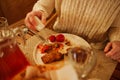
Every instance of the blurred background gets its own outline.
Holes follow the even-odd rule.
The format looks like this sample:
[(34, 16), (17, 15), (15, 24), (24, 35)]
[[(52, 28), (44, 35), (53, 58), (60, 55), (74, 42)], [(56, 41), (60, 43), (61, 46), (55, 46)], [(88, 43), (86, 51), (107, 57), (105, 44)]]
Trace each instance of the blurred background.
[(9, 25), (15, 22), (16, 22), (21, 19), (25, 18), (26, 14), (31, 11), (33, 6), (35, 3), (36, 2), (38, 1), (36, 0), (0, 0), (0, 16), (5, 17), (7, 18)]

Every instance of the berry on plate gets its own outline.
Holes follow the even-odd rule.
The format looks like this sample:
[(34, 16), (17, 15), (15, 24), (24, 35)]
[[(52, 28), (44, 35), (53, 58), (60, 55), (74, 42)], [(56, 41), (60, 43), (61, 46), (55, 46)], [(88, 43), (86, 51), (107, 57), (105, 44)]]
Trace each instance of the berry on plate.
[(63, 34), (58, 34), (56, 37), (56, 41), (58, 42), (62, 42), (66, 39), (65, 38)]
[(50, 35), (52, 36), (49, 36), (49, 40), (52, 42), (55, 42), (56, 41), (56, 37), (54, 35)]

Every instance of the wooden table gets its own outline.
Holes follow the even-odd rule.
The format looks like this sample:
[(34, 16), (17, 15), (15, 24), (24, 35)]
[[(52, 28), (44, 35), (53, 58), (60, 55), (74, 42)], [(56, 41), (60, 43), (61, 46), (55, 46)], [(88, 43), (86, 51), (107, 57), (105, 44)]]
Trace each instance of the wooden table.
[[(87, 77), (92, 78), (97, 78), (101, 80), (120, 80), (120, 70), (119, 72), (120, 68), (119, 65), (120, 67), (119, 63), (118, 66), (116, 61), (111, 60), (111, 59), (106, 57), (104, 54), (104, 52), (100, 50), (93, 49), (95, 53), (97, 58), (97, 62), (95, 67), (94, 70), (95, 71), (91, 71), (93, 72)], [(20, 27), (22, 23), (23, 24), (24, 24), (24, 20), (21, 20), (9, 26), (12, 27)], [(53, 31), (52, 31), (46, 28), (46, 29), (43, 30), (38, 33), (42, 34), (40, 33), (45, 34), (46, 34), (45, 37), (48, 33), (48, 36), (50, 32), (51, 34), (55, 32)], [(26, 39), (28, 39), (32, 36), (28, 34), (27, 34), (26, 37)], [(117, 66), (116, 68), (116, 64)]]

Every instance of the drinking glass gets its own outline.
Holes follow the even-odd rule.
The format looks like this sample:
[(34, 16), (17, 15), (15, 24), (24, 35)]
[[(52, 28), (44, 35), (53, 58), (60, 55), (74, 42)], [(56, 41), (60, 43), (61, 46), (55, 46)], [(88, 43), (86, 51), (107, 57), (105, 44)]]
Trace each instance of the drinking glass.
[(11, 31), (14, 29), (10, 29), (6, 28), (7, 29), (0, 29), (0, 80), (11, 80), (16, 74), (20, 72), (24, 69), (29, 65), (30, 65), (27, 59), (19, 47), (15, 38), (15, 37), (19, 30), (15, 33), (16, 32)]
[(68, 58), (70, 59), (68, 59), (71, 64), (75, 70), (78, 75), (79, 80), (84, 80), (84, 77), (85, 79), (92, 70), (95, 65), (96, 59), (94, 53), (90, 50), (92, 49), (87, 48), (83, 47), (85, 48), (77, 47), (72, 47), (74, 48), (70, 48), (68, 51)]
[(0, 29), (6, 28), (8, 26), (8, 22), (6, 18), (4, 17), (0, 17)]

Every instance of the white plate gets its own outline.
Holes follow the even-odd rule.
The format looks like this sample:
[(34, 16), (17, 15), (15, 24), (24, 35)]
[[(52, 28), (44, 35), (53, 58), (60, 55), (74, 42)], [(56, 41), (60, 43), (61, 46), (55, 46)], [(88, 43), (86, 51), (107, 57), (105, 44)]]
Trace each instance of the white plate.
[[(61, 34), (64, 34), (66, 40), (67, 38), (68, 42), (69, 40), (71, 44), (73, 46), (79, 46), (91, 48), (88, 42), (86, 41), (82, 38), (78, 36), (71, 34), (63, 33)], [(34, 50), (33, 57), (35, 61), (36, 64), (39, 65), (44, 65), (44, 64), (41, 59), (41, 57), (45, 54), (41, 54), (39, 50), (38, 51), (37, 47), (40, 43), (39, 41)], [(59, 34), (60, 34), (60, 33), (59, 32)], [(55, 35), (56, 35), (56, 34), (55, 33)]]

